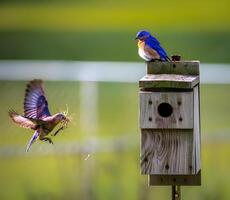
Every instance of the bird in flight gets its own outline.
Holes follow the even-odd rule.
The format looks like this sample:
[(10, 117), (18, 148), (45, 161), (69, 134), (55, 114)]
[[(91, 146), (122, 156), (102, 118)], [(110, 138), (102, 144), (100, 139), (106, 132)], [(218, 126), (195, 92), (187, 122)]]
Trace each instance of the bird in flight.
[(9, 110), (9, 115), (13, 122), (24, 128), (31, 129), (35, 131), (26, 148), (26, 152), (28, 152), (32, 144), (38, 139), (49, 142), (53, 144), (52, 139), (46, 136), (60, 123), (62, 126), (53, 134), (55, 135), (66, 126), (70, 119), (67, 117), (68, 111), (63, 113), (59, 113), (51, 115), (48, 108), (48, 104), (43, 87), (43, 81), (35, 79), (29, 82), (26, 89), (24, 101), (24, 116), (20, 115), (13, 110)]
[(166, 51), (160, 46), (160, 42), (147, 31), (142, 30), (138, 32), (135, 39), (137, 40), (138, 52), (139, 56), (146, 61), (153, 61), (157, 60), (162, 61), (170, 61), (170, 59), (167, 55)]

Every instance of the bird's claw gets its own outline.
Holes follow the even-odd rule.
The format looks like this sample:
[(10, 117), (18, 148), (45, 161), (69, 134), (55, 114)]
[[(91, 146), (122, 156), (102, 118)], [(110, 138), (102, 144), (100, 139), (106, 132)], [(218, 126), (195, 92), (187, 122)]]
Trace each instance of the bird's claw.
[(62, 127), (58, 129), (53, 135), (54, 136), (56, 136), (59, 132), (60, 131), (64, 129), (64, 127)]
[(148, 62), (163, 62), (163, 60), (161, 59), (156, 59), (158, 58), (154, 59), (153, 59)]
[(50, 138), (46, 137), (41, 140), (47, 141), (51, 144), (53, 144), (53, 142)]

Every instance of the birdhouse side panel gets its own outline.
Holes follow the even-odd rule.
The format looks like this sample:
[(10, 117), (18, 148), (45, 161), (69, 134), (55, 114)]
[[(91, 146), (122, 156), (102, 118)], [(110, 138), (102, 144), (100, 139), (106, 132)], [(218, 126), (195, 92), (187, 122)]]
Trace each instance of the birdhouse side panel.
[(194, 151), (193, 156), (195, 168), (196, 173), (197, 173), (201, 170), (201, 166), (200, 162), (201, 158), (200, 157), (201, 153), (200, 151), (201, 147), (201, 143), (200, 126), (200, 106), (199, 89), (199, 85), (197, 85), (194, 89), (194, 134), (194, 139), (193, 143), (194, 149), (193, 147)]

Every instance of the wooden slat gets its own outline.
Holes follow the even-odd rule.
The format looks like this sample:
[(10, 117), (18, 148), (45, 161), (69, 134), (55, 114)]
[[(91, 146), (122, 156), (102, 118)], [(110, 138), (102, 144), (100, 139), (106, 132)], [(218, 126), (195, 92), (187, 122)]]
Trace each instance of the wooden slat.
[(148, 62), (147, 65), (147, 74), (174, 74), (193, 75), (199, 75), (199, 61), (176, 61), (172, 62)]
[(192, 88), (199, 83), (199, 76), (186, 75), (168, 74), (150, 74), (152, 75), (147, 75), (142, 78), (139, 82), (139, 87), (142, 88), (184, 88), (189, 89), (187, 88)]
[(194, 162), (196, 169), (196, 173), (201, 170), (200, 161), (200, 148), (201, 143), (200, 128), (200, 113), (199, 96), (199, 86), (196, 86), (194, 89), (194, 134), (193, 132), (194, 136), (193, 143), (194, 149), (193, 156)]
[[(178, 129), (192, 129), (194, 124), (193, 123), (193, 92), (144, 92), (139, 92), (140, 98), (140, 128), (145, 129), (169, 129), (173, 128)], [(170, 104), (173, 109), (172, 114), (168, 117), (162, 117), (158, 112), (158, 108), (160, 104), (164, 102)]]
[(151, 175), (156, 174), (167, 175), (174, 174), (172, 175), (181, 174), (195, 174), (195, 167), (192, 162), (193, 144), (193, 130), (142, 130), (141, 133), (141, 173), (147, 175), (145, 174)]
[(149, 184), (150, 186), (157, 185), (191, 185), (189, 186), (196, 185), (201, 185), (201, 174), (200, 170), (197, 174), (193, 175), (149, 175)]

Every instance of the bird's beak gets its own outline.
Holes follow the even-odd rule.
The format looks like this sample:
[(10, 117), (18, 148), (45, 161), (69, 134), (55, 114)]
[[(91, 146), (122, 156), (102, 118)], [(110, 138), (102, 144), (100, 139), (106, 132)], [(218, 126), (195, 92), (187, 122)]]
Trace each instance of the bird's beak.
[(137, 38), (139, 37), (135, 37), (135, 40), (139, 39)]

